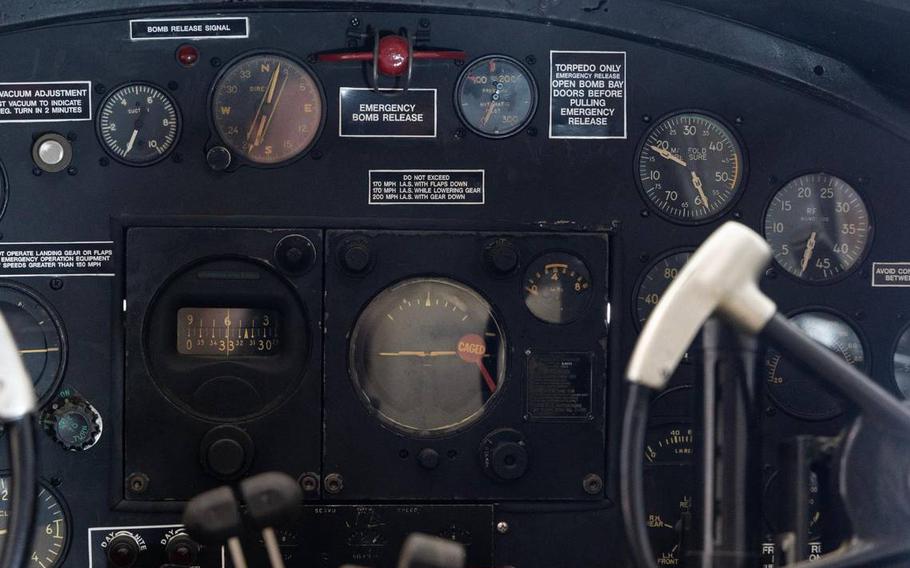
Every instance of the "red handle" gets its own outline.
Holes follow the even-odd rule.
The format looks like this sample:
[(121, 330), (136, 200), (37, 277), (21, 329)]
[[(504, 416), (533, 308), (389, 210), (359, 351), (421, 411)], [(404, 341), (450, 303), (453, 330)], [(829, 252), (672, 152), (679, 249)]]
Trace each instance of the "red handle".
[(407, 38), (399, 35), (388, 35), (379, 39), (377, 49), (373, 51), (361, 51), (324, 53), (318, 55), (318, 60), (324, 62), (373, 61), (376, 52), (378, 60), (377, 67), (379, 72), (389, 77), (400, 77), (408, 72), (411, 58), (426, 60), (464, 60), (466, 56), (465, 52), (457, 50), (428, 50), (412, 51)]

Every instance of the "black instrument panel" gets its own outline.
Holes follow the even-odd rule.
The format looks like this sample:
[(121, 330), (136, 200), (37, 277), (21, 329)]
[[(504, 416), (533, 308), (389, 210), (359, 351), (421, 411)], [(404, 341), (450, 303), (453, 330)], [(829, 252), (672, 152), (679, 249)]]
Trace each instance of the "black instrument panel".
[[(23, 310), (42, 324), (24, 328), (43, 396), (42, 477), (66, 510), (60, 566), (105, 566), (106, 544), (121, 530), (150, 542), (137, 567), (164, 562), (182, 502), (196, 493), (251, 473), (278, 469), (299, 479), (313, 505), (294, 533), (302, 557), (387, 564), (403, 533), (424, 528), (473, 544), (468, 553), (481, 565), (552, 566), (624, 563), (616, 470), (623, 367), (646, 314), (691, 251), (724, 220), (739, 220), (768, 237), (776, 253), (761, 285), (788, 315), (820, 314), (843, 325), (833, 345), (850, 359), (859, 343), (864, 369), (892, 392), (905, 382), (907, 294), (900, 286), (904, 203), (893, 200), (910, 142), (806, 91), (716, 61), (589, 29), (465, 13), (250, 11), (123, 14), (0, 33), (7, 61), (0, 87), (0, 155), (7, 206), (0, 223), (2, 313)], [(688, 453), (694, 437), (686, 388), (698, 375), (695, 351), (673, 380), (677, 389), (652, 427), (655, 443), (668, 442), (652, 472), (667, 472), (671, 502), (654, 506), (667, 525), (688, 512)], [(764, 424), (768, 487), (776, 469), (777, 442), (799, 432), (836, 434), (851, 417), (849, 405), (825, 413), (798, 410), (812, 390), (780, 379), (782, 363), (769, 354)], [(371, 64), (335, 55), (370, 51), (372, 39), (403, 32), (418, 51), (444, 54), (413, 61), (408, 74), (373, 76)], [(137, 37), (137, 20), (179, 18), (191, 29), (195, 19), (235, 18), (219, 36), (203, 39), (159, 21), (161, 38)], [(73, 111), (47, 119), (23, 111), (44, 89), (83, 104), (91, 119)], [(661, 556), (675, 561), (676, 528), (658, 527)], [(554, 115), (574, 117), (575, 137), (554, 128)], [(590, 63), (622, 78), (581, 77)], [(572, 544), (570, 551), (544, 546), (556, 537)], [(604, 92), (564, 98), (570, 88)]]

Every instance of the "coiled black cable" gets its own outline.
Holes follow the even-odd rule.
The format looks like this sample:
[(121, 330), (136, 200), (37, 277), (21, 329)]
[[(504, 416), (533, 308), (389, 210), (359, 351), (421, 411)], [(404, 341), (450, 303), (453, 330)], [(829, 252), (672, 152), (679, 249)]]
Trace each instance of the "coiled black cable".
[(27, 415), (19, 419), (5, 424), (9, 447), (11, 469), (10, 486), (10, 505), (8, 531), (0, 560), (0, 568), (22, 568), (27, 566), (33, 538), (33, 527), (37, 497), (37, 461), (34, 419), (32, 415)]
[(623, 420), (620, 453), (620, 499), (627, 536), (636, 565), (640, 568), (657, 568), (646, 527), (646, 511), (644, 501), (642, 455), (645, 443), (650, 390), (645, 387), (637, 384), (632, 384), (629, 389)]

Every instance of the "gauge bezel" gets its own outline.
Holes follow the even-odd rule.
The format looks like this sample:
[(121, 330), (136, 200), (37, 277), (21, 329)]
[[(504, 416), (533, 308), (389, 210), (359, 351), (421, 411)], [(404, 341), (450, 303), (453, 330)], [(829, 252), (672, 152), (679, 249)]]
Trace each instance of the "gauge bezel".
[(2, 192), (2, 198), (0, 198), (0, 218), (1, 220), (6, 211), (9, 200), (9, 179), (6, 170), (1, 160), (0, 162), (0, 192)]
[[(231, 160), (229, 166), (223, 171), (232, 172), (243, 166), (261, 169), (271, 169), (289, 166), (309, 154), (317, 145), (323, 133), (327, 115), (327, 100), (323, 84), (313, 68), (307, 63), (291, 53), (280, 49), (256, 49), (240, 53), (221, 66), (210, 86), (206, 100), (206, 111), (210, 132), (209, 139), (205, 146), (206, 152), (217, 146), (221, 146), (230, 152)], [(225, 142), (218, 129), (213, 110), (214, 97), (218, 86), (227, 72), (243, 60), (260, 56), (275, 56), (285, 58), (302, 68), (310, 76), (317, 88), (321, 104), (319, 124), (310, 143), (294, 155), (284, 160), (273, 163), (259, 163), (251, 160), (246, 156), (240, 153)]]
[[(540, 100), (539, 89), (536, 79), (528, 67), (513, 57), (495, 53), (478, 57), (467, 63), (455, 82), (455, 87), (453, 93), (453, 105), (460, 122), (473, 133), (483, 138), (494, 140), (504, 139), (514, 136), (522, 131), (533, 121), (536, 116)], [(506, 61), (515, 66), (523, 72), (531, 88), (532, 102), (527, 117), (517, 126), (512, 130), (499, 134), (492, 134), (484, 132), (471, 124), (464, 114), (459, 103), (461, 95), (462, 84), (469, 71), (478, 64), (491, 59), (498, 59)]]
[(889, 369), (891, 370), (890, 377), (891, 386), (896, 394), (904, 400), (910, 400), (910, 392), (904, 393), (900, 388), (897, 382), (897, 370), (895, 358), (899, 344), (904, 335), (910, 334), (910, 321), (906, 324), (901, 326), (892, 343), (892, 346), (890, 350), (890, 360)]
[[(862, 373), (870, 377), (874, 376), (873, 358), (868, 339), (862, 328), (852, 319), (837, 309), (824, 305), (811, 304), (806, 306), (802, 306), (785, 312), (784, 315), (788, 321), (801, 314), (813, 312), (822, 312), (840, 319), (844, 323), (854, 332), (859, 339), (863, 350), (864, 363), (863, 368), (859, 369)], [(761, 368), (763, 387), (765, 394), (777, 408), (795, 420), (814, 423), (822, 423), (832, 421), (844, 416), (849, 411), (845, 405), (838, 414), (821, 418), (808, 417), (792, 411), (779, 401), (767, 384), (767, 370), (768, 355), (770, 351), (775, 351), (782, 357), (784, 356), (780, 351), (772, 346), (768, 346), (761, 355), (762, 360)], [(842, 398), (843, 402), (849, 406), (850, 402), (848, 399)]]
[(30, 298), (48, 314), (59, 338), (60, 344), (60, 363), (54, 377), (49, 381), (44, 393), (39, 395), (37, 404), (39, 408), (45, 404), (54, 396), (62, 381), (66, 369), (68, 357), (68, 343), (66, 331), (60, 316), (48, 301), (35, 291), (23, 285), (10, 281), (0, 282), (0, 288), (10, 288)]
[[(594, 300), (596, 287), (593, 275), (588, 262), (577, 251), (561, 248), (553, 248), (551, 249), (545, 249), (533, 256), (531, 261), (527, 262), (522, 268), (521, 272), (522, 276), (518, 283), (520, 299), (526, 311), (533, 317), (535, 321), (547, 325), (560, 327), (570, 325), (584, 318), (588, 309)], [(528, 272), (535, 263), (545, 256), (552, 254), (557, 254), (566, 255), (576, 259), (581, 263), (587, 273), (587, 277), (590, 285), (590, 296), (585, 300), (585, 304), (576, 316), (565, 321), (557, 322), (547, 321), (536, 314), (527, 306), (526, 301), (527, 293), (525, 289)]]
[[(512, 347), (508, 331), (494, 303), (483, 293), (475, 287), (452, 275), (419, 273), (406, 275), (387, 283), (372, 294), (359, 309), (347, 333), (346, 364), (348, 379), (356, 397), (368, 415), (385, 430), (412, 440), (442, 440), (460, 435), (470, 430), (483, 422), (505, 397), (503, 393), (511, 382), (510, 378)], [(502, 362), (501, 381), (497, 383), (497, 389), (478, 410), (471, 415), (455, 425), (428, 431), (410, 427), (392, 420), (376, 410), (371, 403), (357, 376), (354, 350), (357, 337), (357, 329), (366, 311), (380, 295), (404, 285), (412, 281), (434, 281), (458, 287), (478, 297), (488, 305), (490, 314), (501, 333), (500, 344), (504, 344)]]
[[(633, 175), (639, 196), (647, 208), (665, 220), (681, 226), (696, 226), (705, 225), (716, 221), (732, 211), (742, 198), (747, 186), (750, 162), (747, 148), (740, 133), (726, 120), (717, 113), (696, 108), (684, 108), (665, 113), (655, 120), (650, 121), (641, 135), (634, 154)], [(693, 114), (700, 115), (717, 122), (731, 134), (732, 141), (736, 144), (742, 163), (740, 181), (732, 197), (722, 208), (708, 216), (695, 220), (680, 219), (659, 209), (648, 197), (639, 174), (642, 151), (649, 135), (653, 130), (666, 121), (677, 115)]]
[(831, 278), (820, 280), (807, 280), (793, 274), (778, 261), (772, 246), (772, 266), (780, 273), (796, 282), (806, 285), (823, 287), (837, 283), (847, 278), (860, 269), (867, 259), (874, 243), (875, 229), (875, 214), (864, 190), (857, 189), (857, 184), (850, 177), (842, 175), (835, 170), (825, 168), (802, 170), (790, 176), (783, 182), (776, 186), (765, 204), (760, 220), (761, 236), (769, 244), (765, 229), (768, 212), (775, 199), (782, 189), (797, 179), (809, 175), (826, 175), (838, 178), (851, 187), (862, 200), (868, 216), (867, 241), (863, 252), (849, 269), (843, 270)]
[(637, 277), (633, 289), (630, 304), (632, 319), (634, 326), (639, 333), (643, 330), (644, 324), (639, 322), (638, 305), (637, 301), (639, 292), (647, 274), (659, 263), (672, 256), (682, 253), (688, 252), (691, 256), (697, 250), (691, 246), (680, 246), (660, 253), (654, 258), (647, 262)]
[[(65, 562), (74, 537), (72, 518), (69, 506), (62, 494), (55, 486), (44, 478), (40, 477), (38, 481), (40, 488), (49, 492), (57, 501), (60, 505), (67, 531), (67, 535), (57, 563), (54, 568), (60, 568)], [(0, 477), (5, 477), (12, 480), (12, 474), (10, 470), (0, 470)], [(34, 551), (34, 544), (33, 542), (29, 555)], [(37, 526), (33, 524), (33, 529)]]
[[(105, 97), (101, 101), (96, 111), (95, 128), (96, 138), (106, 154), (119, 163), (131, 167), (146, 167), (158, 164), (170, 156), (180, 142), (182, 133), (183, 121), (182, 112), (175, 98), (164, 88), (152, 82), (141, 80), (137, 81), (129, 81), (119, 84), (106, 93)], [(174, 140), (169, 149), (150, 162), (137, 163), (132, 162), (115, 154), (105, 143), (101, 131), (101, 117), (103, 109), (112, 96), (128, 86), (143, 85), (151, 88), (161, 93), (174, 106), (177, 123), (174, 136)]]

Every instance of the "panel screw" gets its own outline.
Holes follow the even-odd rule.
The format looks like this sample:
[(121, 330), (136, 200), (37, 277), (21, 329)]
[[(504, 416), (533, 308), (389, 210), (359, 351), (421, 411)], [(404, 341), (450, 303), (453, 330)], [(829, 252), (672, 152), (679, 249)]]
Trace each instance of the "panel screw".
[(506, 534), (509, 532), (510, 528), (509, 524), (505, 521), (499, 521), (496, 525), (496, 529), (499, 534)]
[(331, 473), (325, 477), (325, 487), (327, 492), (334, 495), (342, 492), (344, 486), (343, 482), (343, 478), (340, 474), (336, 473)]
[(646, 253), (642, 253), (639, 257), (640, 262), (645, 263), (649, 261), (650, 259), (650, 255)]
[(732, 215), (735, 219), (740, 219), (743, 217), (743, 213), (740, 211), (734, 211)]
[(644, 115), (642, 115), (642, 120), (643, 122), (648, 123), (652, 120), (651, 119), (650, 115), (646, 114)]
[(102, 167), (107, 167), (110, 163), (109, 159), (105, 157), (101, 157), (99, 160), (99, 165)]
[(96, 84), (95, 89), (96, 93), (101, 94), (105, 93), (106, 91), (106, 87), (103, 83), (100, 83)]
[(211, 57), (210, 63), (212, 67), (216, 68), (220, 67), (222, 63), (221, 59), (217, 57), (213, 57), (212, 59)]
[(737, 116), (735, 119), (735, 123), (738, 125), (742, 125), (744, 121), (743, 117), (741, 116)]
[(532, 65), (536, 64), (537, 60), (535, 56), (533, 55), (530, 55), (526, 56), (525, 61), (528, 65)]
[(127, 485), (130, 492), (134, 494), (143, 494), (147, 489), (149, 484), (149, 480), (148, 476), (140, 472), (131, 474), (127, 479)]
[(430, 20), (426, 18), (422, 18), (419, 22), (420, 27), (425, 29), (430, 27)]
[(527, 134), (532, 137), (533, 137), (537, 136), (538, 132), (537, 128), (535, 127), (529, 127), (527, 130)]
[(457, 139), (462, 139), (466, 136), (466, 131), (461, 128), (457, 128), (454, 133), (454, 137)]
[(319, 488), (319, 479), (316, 473), (305, 473), (300, 478), (298, 482), (303, 490), (306, 494), (313, 494), (317, 492)]
[(586, 493), (593, 495), (600, 493), (603, 489), (603, 482), (600, 476), (592, 473), (585, 476), (583, 480), (583, 487)]
[(772, 185), (772, 186), (777, 184), (779, 180), (778, 179), (776, 176), (772, 175), (770, 175), (768, 179), (769, 184)]
[(357, 17), (352, 17), (350, 20), (350, 26), (356, 28), (360, 26), (361, 22), (359, 18)]
[(175, 81), (171, 81), (169, 82), (168, 82), (167, 86), (169, 90), (174, 91), (178, 89), (179, 88), (179, 84)]
[(67, 171), (68, 175), (73, 176), (77, 175), (78, 173), (78, 169), (74, 166), (68, 166)]
[(58, 278), (54, 278), (50, 280), (49, 285), (52, 290), (59, 290), (63, 288), (64, 286), (64, 282), (62, 279)]
[(323, 157), (323, 153), (319, 150), (315, 149), (311, 152), (311, 156), (313, 160), (319, 160)]
[(640, 216), (644, 218), (645, 218), (649, 217), (650, 213), (647, 209), (642, 209), (640, 212)]
[(32, 174), (37, 177), (41, 176), (42, 172), (42, 170), (41, 169), (37, 167), (33, 167)]
[(772, 406), (767, 406), (765, 410), (765, 414), (768, 416), (774, 416), (776, 413), (776, 409)]

